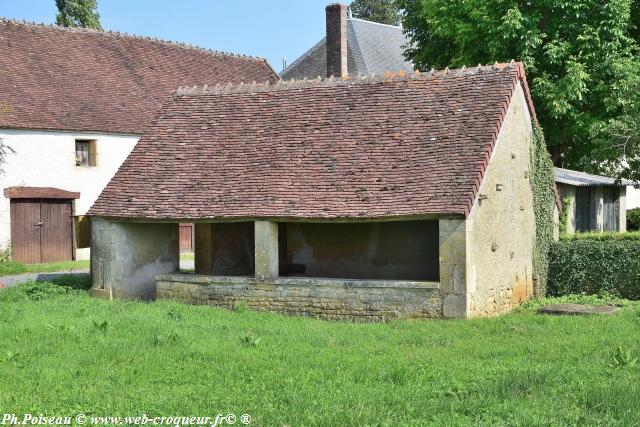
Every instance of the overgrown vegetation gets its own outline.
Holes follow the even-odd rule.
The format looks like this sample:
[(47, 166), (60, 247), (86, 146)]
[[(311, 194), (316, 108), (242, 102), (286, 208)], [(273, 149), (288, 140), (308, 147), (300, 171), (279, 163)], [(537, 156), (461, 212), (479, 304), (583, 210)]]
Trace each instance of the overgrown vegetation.
[(534, 124), (531, 148), (530, 183), (532, 189), (536, 229), (533, 261), (534, 275), (534, 294), (539, 297), (546, 295), (549, 263), (549, 249), (553, 239), (553, 230), (554, 226), (553, 213), (555, 204), (554, 181), (554, 171), (552, 162), (546, 147), (543, 131), (538, 124)]
[(69, 261), (41, 264), (23, 264), (7, 260), (0, 262), (0, 276), (11, 275), (26, 273), (34, 273), (57, 272), (84, 269), (89, 268), (90, 260)]
[(559, 233), (561, 236), (566, 234), (568, 229), (568, 223), (569, 211), (573, 204), (573, 197), (565, 197), (562, 201), (562, 208), (559, 217)]
[(627, 230), (630, 231), (640, 231), (640, 208), (636, 208), (627, 211)]
[(0, 405), (6, 413), (129, 415), (209, 415), (219, 413), (251, 414), (253, 425), (421, 425), (444, 426), (491, 425), (634, 425), (640, 418), (638, 364), (632, 361), (640, 356), (637, 334), (640, 306), (629, 303), (615, 316), (569, 317), (537, 315), (531, 307), (498, 318), (466, 321), (402, 321), (385, 324), (351, 324), (259, 313), (244, 309), (230, 311), (165, 301), (153, 303), (106, 301), (89, 297), (82, 289), (38, 283), (0, 291)]
[(640, 300), (640, 232), (634, 233), (581, 233), (565, 236), (558, 242), (554, 242), (551, 247), (550, 256), (548, 294), (553, 295), (559, 295), (579, 293), (590, 294), (600, 294), (604, 293), (634, 300)]
[(638, 0), (564, 0), (542, 1), (492, 0), (397, 0), (403, 12), (403, 28), (412, 41), (405, 55), (420, 68), (435, 68), (471, 66), (516, 60), (524, 62), (536, 110), (555, 163), (576, 169), (640, 179), (640, 63), (638, 52), (640, 9)]

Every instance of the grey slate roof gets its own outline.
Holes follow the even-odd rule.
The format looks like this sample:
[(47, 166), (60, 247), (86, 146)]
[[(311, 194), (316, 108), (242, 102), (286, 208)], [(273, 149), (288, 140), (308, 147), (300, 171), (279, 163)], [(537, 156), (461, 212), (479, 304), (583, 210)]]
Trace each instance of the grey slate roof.
[(590, 174), (582, 172), (556, 167), (554, 172), (556, 182), (576, 186), (621, 186), (634, 185), (631, 181), (623, 180), (619, 185), (614, 178)]
[[(378, 75), (387, 72), (396, 72), (401, 71), (410, 72), (414, 71), (414, 66), (403, 58), (404, 45), (409, 42), (402, 32), (402, 27), (382, 24), (355, 18), (348, 18), (347, 23), (348, 71), (350, 75), (374, 74)], [(326, 77), (326, 55), (325, 38), (324, 38), (298, 58), (279, 74), (284, 80), (322, 77)]]

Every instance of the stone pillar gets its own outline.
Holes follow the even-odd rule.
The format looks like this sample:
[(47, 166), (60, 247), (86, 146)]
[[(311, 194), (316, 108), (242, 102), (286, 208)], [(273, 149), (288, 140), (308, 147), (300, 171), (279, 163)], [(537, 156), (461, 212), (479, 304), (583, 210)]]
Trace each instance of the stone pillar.
[(103, 218), (92, 217), (91, 223), (92, 235), (91, 265), (92, 275), (92, 291), (94, 295), (109, 298), (130, 298), (155, 299), (155, 275), (179, 272), (179, 229), (177, 223), (131, 223), (111, 221)]
[(625, 186), (620, 187), (619, 200), (619, 232), (626, 232), (627, 230), (626, 226), (627, 221), (627, 217), (626, 215), (627, 211), (626, 194), (627, 187)]
[(269, 221), (255, 221), (255, 276), (259, 279), (266, 279), (277, 278), (279, 274), (278, 223)]
[(440, 286), (443, 302), (443, 316), (451, 318), (466, 318), (469, 314), (469, 299), (467, 287), (467, 276), (466, 223), (465, 219), (440, 219), (439, 224), (439, 249), (440, 271)]

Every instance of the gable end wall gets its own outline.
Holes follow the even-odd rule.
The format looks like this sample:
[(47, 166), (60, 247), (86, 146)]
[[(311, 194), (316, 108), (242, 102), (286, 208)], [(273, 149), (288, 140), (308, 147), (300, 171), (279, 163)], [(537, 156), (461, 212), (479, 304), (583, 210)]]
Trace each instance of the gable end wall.
[(466, 267), (466, 277), (468, 301), (468, 317), (484, 317), (504, 313), (533, 295), (532, 265), (535, 230), (533, 198), (529, 180), (530, 156), (532, 137), (532, 121), (522, 86), (517, 84), (506, 114), (484, 178), (469, 216), (466, 222), (467, 246)]

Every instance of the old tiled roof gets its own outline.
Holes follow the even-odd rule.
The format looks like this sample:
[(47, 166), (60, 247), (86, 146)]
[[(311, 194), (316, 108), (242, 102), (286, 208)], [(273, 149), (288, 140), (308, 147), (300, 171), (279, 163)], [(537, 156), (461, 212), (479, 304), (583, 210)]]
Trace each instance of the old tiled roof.
[(162, 110), (148, 133), (144, 135), (90, 210), (90, 214), (99, 216), (159, 219), (249, 218), (374, 218), (437, 215), (463, 216), (469, 214), (516, 84), (520, 81), (529, 97), (522, 64), (503, 65), (411, 75), (353, 79), (283, 82), (273, 85), (238, 85), (222, 87), (182, 89)]
[(633, 185), (631, 181), (624, 180), (617, 182), (615, 178), (591, 174), (583, 172), (561, 168), (555, 167), (555, 178), (556, 182), (575, 186), (622, 186)]
[[(347, 59), (348, 71), (350, 75), (380, 74), (399, 71), (412, 72), (414, 68), (410, 62), (406, 61), (403, 55), (404, 45), (408, 44), (408, 40), (404, 35), (401, 27), (382, 24), (350, 17), (347, 21)], [(282, 78), (287, 80), (293, 79), (314, 78), (318, 76), (325, 77), (327, 72), (325, 39), (324, 38), (288, 66), (285, 70), (281, 71)]]
[(0, 128), (16, 128), (82, 130), (140, 134), (145, 126), (158, 112), (162, 102), (168, 101), (180, 85), (276, 80), (277, 76), (265, 60), (211, 51), (181, 44), (115, 33), (84, 29), (72, 29), (0, 19)]

